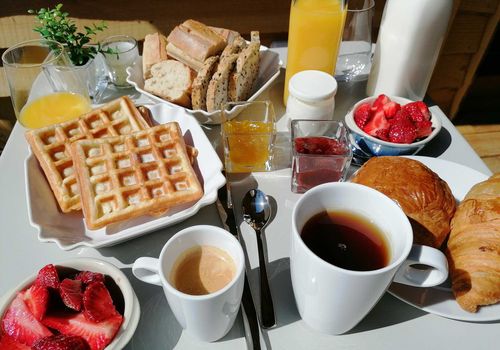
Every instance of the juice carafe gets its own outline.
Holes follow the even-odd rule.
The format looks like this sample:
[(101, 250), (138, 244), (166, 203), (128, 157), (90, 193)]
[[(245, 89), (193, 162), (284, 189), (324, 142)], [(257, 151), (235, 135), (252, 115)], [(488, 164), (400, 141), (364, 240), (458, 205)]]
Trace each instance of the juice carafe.
[(290, 13), (288, 43), (288, 56), (286, 70), (284, 97), (284, 102), (286, 106), (288, 95), (288, 84), (289, 80), (295, 73), (305, 70), (319, 70), (333, 75), (337, 59), (339, 46), (341, 41), (345, 17), (347, 10), (347, 0), (292, 0)]

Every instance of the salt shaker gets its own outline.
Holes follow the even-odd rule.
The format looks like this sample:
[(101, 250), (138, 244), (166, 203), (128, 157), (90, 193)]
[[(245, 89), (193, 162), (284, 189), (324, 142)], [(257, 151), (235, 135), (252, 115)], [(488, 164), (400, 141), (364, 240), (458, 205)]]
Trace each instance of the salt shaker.
[(388, 0), (385, 7), (376, 46), (370, 74), (367, 85), (367, 92), (369, 96), (382, 94), (394, 95), (408, 98), (414, 100), (420, 100), (424, 97), (444, 40), (453, 5), (453, 0), (414, 0), (410, 1), (394, 0)]
[(291, 120), (296, 119), (325, 120), (329, 120), (333, 119), (335, 103), (335, 97), (337, 90), (337, 82), (333, 76), (324, 72), (316, 70), (306, 70), (295, 74), (291, 78), (289, 82), (289, 93), (286, 110), (286, 115), (289, 126)]

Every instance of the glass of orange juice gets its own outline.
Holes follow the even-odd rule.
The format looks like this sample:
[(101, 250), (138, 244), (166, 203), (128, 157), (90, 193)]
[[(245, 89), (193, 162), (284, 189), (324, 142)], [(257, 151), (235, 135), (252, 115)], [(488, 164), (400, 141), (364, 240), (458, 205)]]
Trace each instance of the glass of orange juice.
[(54, 41), (41, 39), (22, 42), (6, 50), (2, 56), (2, 60), (10, 90), (11, 99), (17, 119), (22, 125), (28, 128), (38, 128), (72, 119), (90, 110), (90, 101), (85, 84), (75, 71), (62, 45)]
[(292, 0), (291, 5), (289, 24), (287, 65), (285, 79), (284, 100), (285, 106), (288, 98), (288, 83), (290, 79), (295, 73), (305, 70), (319, 70), (333, 75), (335, 69), (338, 52), (342, 36), (345, 18), (347, 10), (347, 0)]
[(221, 130), (224, 147), (225, 168), (228, 173), (236, 173), (260, 171), (268, 171), (272, 169), (273, 149), (276, 133), (275, 115), (272, 103), (269, 101), (254, 101), (250, 102), (231, 102), (223, 106), (222, 111), (223, 122)]

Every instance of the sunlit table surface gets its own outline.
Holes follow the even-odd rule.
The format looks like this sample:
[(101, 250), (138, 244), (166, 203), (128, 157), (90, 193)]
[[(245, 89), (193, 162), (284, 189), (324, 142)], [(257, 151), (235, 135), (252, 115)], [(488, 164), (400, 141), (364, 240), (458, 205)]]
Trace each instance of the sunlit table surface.
[[(143, 283), (134, 278), (130, 268), (135, 259), (141, 256), (157, 257), (164, 243), (176, 232), (186, 227), (198, 224), (221, 225), (215, 206), (211, 205), (204, 208), (196, 215), (172, 227), (164, 228), (136, 239), (115, 246), (98, 249), (88, 248), (78, 248), (71, 251), (63, 251), (52, 243), (42, 243), (38, 241), (35, 229), (29, 225), (27, 210), (24, 161), (28, 154), (28, 146), (25, 140), (23, 127), (16, 124), (0, 159), (0, 295), (4, 296), (20, 282), (46, 264), (60, 262), (72, 257), (96, 257), (110, 262), (121, 268), (129, 278), (139, 299), (141, 307), (141, 320), (134, 336), (126, 349), (244, 349), (246, 345), (241, 317), (226, 337), (214, 343), (201, 343), (184, 334), (169, 308), (161, 288)], [(288, 256), (291, 210), (298, 196), (289, 192), (290, 169), (283, 169), (275, 172), (254, 174), (244, 180), (258, 186), (270, 195), (277, 209), (272, 221), (266, 230), (268, 272), (277, 315), (277, 327), (261, 333), (262, 346), (270, 349), (496, 349), (500, 342), (500, 322), (475, 323), (456, 321), (426, 313), (386, 294), (361, 323), (345, 335), (337, 336), (324, 335), (311, 330), (301, 320), (294, 302), (290, 277)], [(462, 164), (486, 174), (492, 174), (487, 167), (437, 106), (432, 106), (431, 111), (442, 118), (443, 130), (418, 155), (432, 156)], [(257, 244), (253, 235), (246, 224), (242, 223), (241, 229), (247, 254), (247, 269), (254, 298), (258, 310), (258, 267)], [(365, 82), (340, 84), (336, 98), (335, 119), (341, 120), (353, 103), (365, 96)], [(280, 76), (259, 98), (273, 100), (278, 119), (285, 113), (282, 99), (284, 71)], [(207, 134), (217, 146), (219, 127), (206, 127)], [(131, 96), (138, 104), (151, 103), (146, 97), (129, 90)], [(283, 56), (287, 49), (275, 49)], [(110, 90), (108, 98), (113, 97), (114, 92)], [(235, 199), (237, 205), (240, 198)]]

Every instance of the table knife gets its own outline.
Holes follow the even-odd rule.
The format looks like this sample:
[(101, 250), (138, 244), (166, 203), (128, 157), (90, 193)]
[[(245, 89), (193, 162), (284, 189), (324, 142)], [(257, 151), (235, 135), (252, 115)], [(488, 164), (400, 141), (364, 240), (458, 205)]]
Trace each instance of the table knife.
[[(248, 349), (261, 350), (260, 343), (259, 324), (255, 307), (252, 297), (248, 280), (248, 277), (245, 275), (244, 287), (242, 297), (242, 306), (244, 310), (243, 316), (247, 318), (246, 323), (244, 319), (245, 335)], [(227, 230), (232, 234), (241, 242), (233, 210), (228, 207), (228, 191), (226, 185), (218, 189), (218, 198), (216, 202), (216, 206), (220, 217), (224, 227)]]

